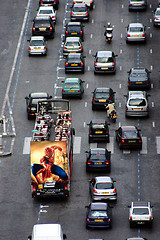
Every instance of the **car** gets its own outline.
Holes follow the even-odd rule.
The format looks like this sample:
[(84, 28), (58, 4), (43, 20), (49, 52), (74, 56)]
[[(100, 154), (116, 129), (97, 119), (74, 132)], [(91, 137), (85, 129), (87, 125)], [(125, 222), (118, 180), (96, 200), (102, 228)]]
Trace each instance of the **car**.
[(73, 4), (78, 3), (82, 3), (86, 4), (89, 9), (92, 10), (94, 5), (94, 0), (73, 0)]
[(65, 38), (68, 37), (73, 37), (77, 36), (75, 37), (80, 37), (83, 42), (84, 38), (84, 24), (83, 26), (81, 22), (68, 22), (65, 27)]
[(126, 43), (133, 42), (146, 42), (146, 38), (145, 27), (142, 23), (130, 23), (127, 27), (126, 39)]
[(86, 219), (86, 228), (112, 228), (112, 213), (111, 208), (108, 203), (104, 202), (93, 202), (88, 206), (85, 207), (88, 208)]
[(128, 117), (148, 117), (149, 115), (149, 109), (148, 98), (150, 95), (145, 91), (130, 91), (129, 90), (128, 95), (123, 95), (127, 98), (126, 105), (125, 116)]
[(44, 36), (32, 36), (29, 41), (29, 45), (28, 52), (29, 56), (32, 55), (36, 54), (40, 55), (38, 54), (45, 55), (46, 57), (47, 53), (47, 44), (45, 39)]
[(90, 150), (85, 152), (87, 154), (86, 159), (86, 171), (105, 171), (110, 172), (111, 166), (111, 152), (109, 151), (105, 148), (91, 148)]
[(138, 237), (130, 237), (126, 239), (124, 240), (148, 240), (146, 238)]
[(44, 17), (51, 17), (52, 20), (55, 25), (56, 21), (56, 12), (52, 6), (40, 6), (37, 13), (37, 16)]
[(99, 109), (106, 109), (106, 105), (109, 103), (113, 103), (114, 101), (114, 96), (115, 92), (110, 88), (102, 87), (98, 88), (94, 88), (96, 89), (91, 93), (93, 93), (92, 100), (92, 110)]
[(71, 8), (71, 10), (70, 17), (71, 21), (89, 21), (89, 11), (86, 5), (87, 4), (79, 4), (75, 3)]
[(93, 201), (113, 200), (116, 201), (117, 199), (117, 191), (114, 185), (114, 181), (115, 182), (111, 177), (105, 176), (98, 176), (93, 178), (91, 179), (93, 180), (89, 180), (89, 189), (92, 200)]
[(91, 143), (95, 141), (102, 141), (109, 142), (109, 130), (108, 125), (109, 125), (105, 119), (94, 119), (93, 121), (92, 119), (88, 125), (89, 125), (89, 133), (88, 140), (89, 138), (89, 143)]
[(59, 0), (39, 0), (39, 6), (53, 6), (55, 10), (58, 10), (59, 4)]
[(134, 10), (138, 11), (141, 10), (146, 10), (147, 8), (147, 0), (129, 0), (129, 8), (128, 6), (129, 10), (129, 11)]
[(116, 140), (118, 143), (120, 149), (134, 149), (132, 148), (138, 149), (142, 149), (142, 138), (140, 132), (141, 130), (139, 129), (135, 126), (121, 126), (115, 131), (116, 135)]
[(65, 40), (63, 48), (63, 55), (65, 56), (69, 54), (70, 53), (82, 53), (83, 51), (82, 41), (81, 41), (80, 37), (67, 37)]
[(81, 99), (83, 95), (84, 91), (84, 81), (83, 81), (79, 78), (67, 78), (63, 81), (62, 92), (62, 98), (77, 97)]
[(32, 36), (42, 36), (47, 37), (54, 38), (55, 28), (53, 23), (50, 17), (36, 17), (35, 19), (34, 17), (32, 31)]
[(133, 227), (137, 225), (142, 225), (146, 224), (147, 226), (152, 227), (153, 218), (153, 214), (151, 202), (147, 202), (139, 201), (137, 202), (131, 202), (131, 205), (127, 207), (129, 207), (129, 219), (130, 227)]
[(160, 24), (160, 7), (159, 7), (154, 10), (153, 19), (154, 26), (159, 26)]
[(131, 68), (128, 72), (128, 88), (131, 89), (135, 90), (138, 89), (138, 90), (143, 89), (147, 90), (151, 88), (150, 78), (150, 74), (151, 72), (147, 69), (143, 67), (133, 67), (135, 68)]
[(95, 57), (94, 64), (94, 71), (95, 75), (97, 73), (115, 73), (116, 71), (116, 60), (115, 58), (119, 55), (115, 55), (114, 52), (110, 51), (99, 51), (94, 55), (92, 56)]
[(85, 69), (85, 56), (84, 56), (80, 53), (72, 53), (68, 54), (68, 55), (66, 59), (65, 66), (65, 73), (72, 72), (79, 72), (84, 73)]
[(27, 95), (25, 98), (26, 100), (27, 110), (28, 120), (36, 117), (37, 109), (37, 104), (39, 100), (46, 100), (51, 98), (53, 97), (48, 94), (49, 93), (43, 92), (32, 92), (34, 93), (30, 93), (28, 97)]

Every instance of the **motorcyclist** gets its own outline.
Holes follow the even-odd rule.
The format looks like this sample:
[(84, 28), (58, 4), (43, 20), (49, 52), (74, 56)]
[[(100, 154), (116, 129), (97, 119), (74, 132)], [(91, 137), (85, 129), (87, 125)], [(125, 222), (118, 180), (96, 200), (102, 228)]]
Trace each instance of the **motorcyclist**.
[(109, 23), (108, 21), (107, 26), (105, 29), (104, 36), (106, 36), (108, 34), (112, 34), (113, 29), (110, 22)]
[(106, 106), (107, 114), (108, 119), (109, 118), (111, 113), (114, 111), (115, 115), (116, 114), (115, 103), (110, 103)]

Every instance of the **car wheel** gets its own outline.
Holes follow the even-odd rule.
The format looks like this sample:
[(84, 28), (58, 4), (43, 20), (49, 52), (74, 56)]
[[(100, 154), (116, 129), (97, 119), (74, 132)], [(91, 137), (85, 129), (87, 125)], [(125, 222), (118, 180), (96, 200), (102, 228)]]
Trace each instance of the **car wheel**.
[(128, 44), (128, 40), (126, 40), (126, 44)]
[(28, 115), (28, 120), (32, 119), (31, 118), (29, 114)]
[(93, 141), (91, 137), (89, 137), (89, 143), (92, 143)]
[(43, 55), (47, 56), (47, 52)]
[(130, 228), (133, 228), (135, 225), (133, 222), (130, 222)]
[(109, 143), (110, 142), (110, 138), (108, 137), (107, 139), (107, 143)]
[(31, 57), (31, 54), (29, 52), (28, 56)]
[(95, 76), (97, 73), (95, 70), (94, 72)]
[(92, 110), (95, 110), (95, 106), (93, 104), (92, 106)]
[(122, 146), (120, 142), (119, 145), (119, 149), (122, 149)]

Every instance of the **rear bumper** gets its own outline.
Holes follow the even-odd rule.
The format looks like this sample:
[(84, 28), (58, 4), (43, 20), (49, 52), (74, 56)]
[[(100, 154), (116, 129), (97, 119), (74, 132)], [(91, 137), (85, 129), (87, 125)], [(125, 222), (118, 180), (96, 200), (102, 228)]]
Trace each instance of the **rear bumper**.
[(97, 73), (115, 73), (116, 69), (115, 71), (115, 67), (108, 67), (108, 69), (103, 69), (100, 67), (95, 67), (94, 72)]
[(95, 201), (99, 201), (108, 200), (117, 200), (117, 194), (115, 195), (114, 195), (106, 196), (108, 195), (104, 196), (94, 196), (91, 198)]
[(90, 143), (92, 141), (100, 141), (101, 142), (102, 141), (109, 142), (109, 135), (98, 135), (100, 136), (96, 135), (97, 136), (93, 135), (89, 135), (89, 139)]
[(140, 112), (132, 111), (126, 111), (126, 116), (131, 117), (146, 117), (150, 114), (149, 113), (148, 111), (142, 111), (144, 112), (140, 111), (142, 112), (138, 111)]
[(65, 67), (65, 72), (83, 72), (84, 71), (84, 67)]
[(125, 41), (130, 42), (145, 42), (146, 40), (146, 38), (142, 37), (137, 37), (139, 38), (134, 37), (130, 37), (125, 39), (127, 40)]

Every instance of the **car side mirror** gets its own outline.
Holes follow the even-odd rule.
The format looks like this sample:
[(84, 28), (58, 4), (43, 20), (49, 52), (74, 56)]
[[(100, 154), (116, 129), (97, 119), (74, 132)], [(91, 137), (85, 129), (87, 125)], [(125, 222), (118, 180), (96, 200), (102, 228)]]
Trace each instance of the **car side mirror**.
[(127, 73), (130, 73), (130, 71), (127, 71)]
[(66, 234), (63, 234), (63, 239), (67, 239), (67, 238)]
[(28, 100), (29, 99), (26, 95), (25, 99)]
[(86, 56), (83, 56), (83, 58), (86, 58)]
[(73, 127), (72, 130), (73, 135), (75, 135), (75, 129)]
[(131, 205), (128, 205), (128, 208), (131, 208)]
[(82, 83), (85, 83), (85, 81), (82, 81)]
[(108, 151), (108, 154), (111, 155), (111, 151)]
[(142, 130), (140, 129), (136, 129), (140, 132)]
[(148, 94), (147, 93), (147, 97), (150, 97), (152, 95)]
[(127, 97), (127, 95), (124, 95), (124, 97)]
[(85, 208), (89, 208), (89, 206), (85, 206)]
[(116, 92), (113, 92), (113, 94), (116, 94)]

